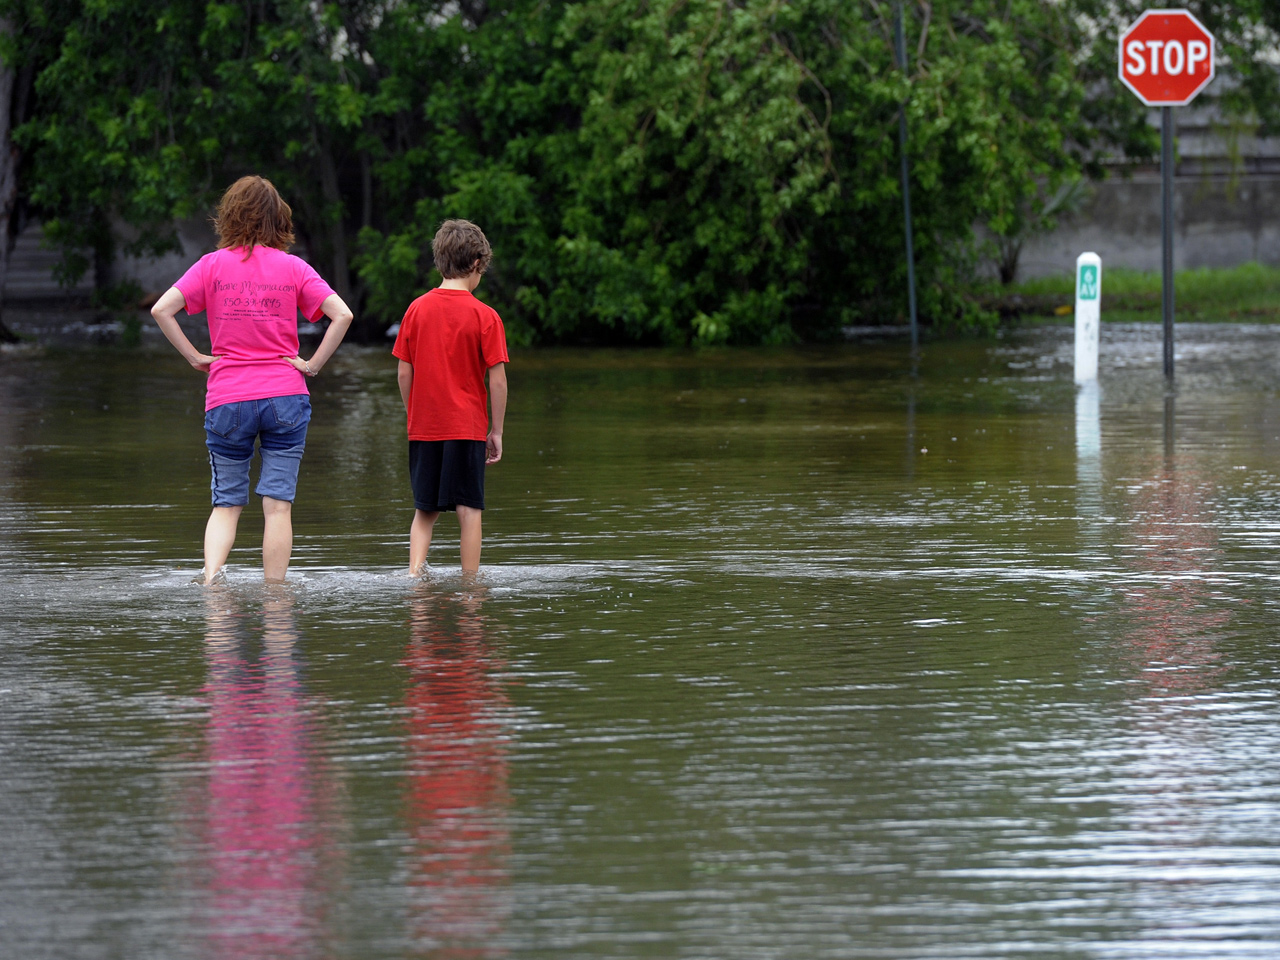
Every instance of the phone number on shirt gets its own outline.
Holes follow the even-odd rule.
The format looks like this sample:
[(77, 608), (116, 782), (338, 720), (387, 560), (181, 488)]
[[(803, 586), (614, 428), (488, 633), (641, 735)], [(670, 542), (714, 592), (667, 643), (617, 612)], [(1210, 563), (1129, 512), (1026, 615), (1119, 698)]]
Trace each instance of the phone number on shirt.
[(237, 307), (242, 307), (272, 310), (280, 310), (283, 301), (279, 298), (259, 297), (225, 297), (223, 301), (223, 306), (228, 308)]

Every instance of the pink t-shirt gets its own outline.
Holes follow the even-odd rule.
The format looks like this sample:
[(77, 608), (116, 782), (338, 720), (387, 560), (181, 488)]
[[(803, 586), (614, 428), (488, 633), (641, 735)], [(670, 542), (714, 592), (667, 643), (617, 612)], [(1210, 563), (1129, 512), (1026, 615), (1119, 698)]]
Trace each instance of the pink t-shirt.
[(246, 261), (244, 247), (221, 249), (204, 256), (174, 284), (184, 297), (186, 311), (192, 315), (206, 310), (213, 354), (220, 358), (213, 363), (207, 381), (206, 410), (231, 402), (308, 393), (305, 376), (282, 357), (298, 354), (297, 318), (299, 311), (312, 323), (321, 317), (320, 306), (334, 291), (304, 260), (274, 248), (256, 246)]

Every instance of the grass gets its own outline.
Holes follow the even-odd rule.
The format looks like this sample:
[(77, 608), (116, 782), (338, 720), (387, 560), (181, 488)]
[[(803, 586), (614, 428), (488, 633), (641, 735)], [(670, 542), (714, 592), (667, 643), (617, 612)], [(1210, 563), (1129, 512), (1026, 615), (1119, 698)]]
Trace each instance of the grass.
[[(1203, 268), (1179, 271), (1175, 275), (1175, 310), (1178, 321), (1217, 322), (1280, 322), (1280, 267), (1270, 267), (1254, 262), (1231, 268)], [(1104, 262), (1102, 280), (1102, 320), (1115, 322), (1156, 321), (1161, 320), (1161, 276), (1159, 272), (1145, 272), (1123, 269), (1108, 270)], [(1060, 276), (1039, 278), (1007, 287), (998, 298), (1001, 305), (1020, 299), (1026, 316), (1070, 316), (1074, 308), (1074, 277), (1068, 273)]]

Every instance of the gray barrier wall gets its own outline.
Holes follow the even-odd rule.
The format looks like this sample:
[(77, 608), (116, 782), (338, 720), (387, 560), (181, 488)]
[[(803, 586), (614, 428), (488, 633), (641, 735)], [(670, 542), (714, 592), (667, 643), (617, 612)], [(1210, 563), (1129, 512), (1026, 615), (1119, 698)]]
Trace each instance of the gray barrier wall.
[[(1180, 176), (1175, 182), (1175, 268), (1224, 267), (1255, 261), (1271, 265), (1280, 264), (1280, 175), (1255, 174), (1234, 178), (1222, 175)], [(1159, 272), (1161, 263), (1160, 182), (1159, 172), (1142, 172), (1129, 179), (1116, 178), (1093, 185), (1092, 197), (1077, 214), (1062, 220), (1055, 232), (1028, 240), (1019, 259), (1018, 280), (1054, 274), (1071, 275), (1080, 252), (1096, 251), (1108, 268), (1122, 267)]]

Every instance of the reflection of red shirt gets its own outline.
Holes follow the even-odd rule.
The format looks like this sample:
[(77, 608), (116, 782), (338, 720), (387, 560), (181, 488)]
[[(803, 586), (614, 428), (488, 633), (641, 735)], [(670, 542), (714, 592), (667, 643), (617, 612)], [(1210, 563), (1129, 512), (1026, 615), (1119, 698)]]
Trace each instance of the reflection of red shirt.
[(512, 912), (509, 869), (510, 845), (507, 740), (501, 721), (508, 701), (494, 672), (499, 665), (487, 658), (478, 619), (433, 629), (419, 609), (404, 662), (413, 678), (404, 698), (408, 712), (408, 814), (417, 849), (410, 865), (410, 922), (414, 941), (433, 945), (431, 957), (478, 960), (506, 954), (495, 942)]
[(405, 313), (392, 354), (413, 366), (414, 372), (408, 407), (408, 439), (431, 441), (455, 439), (486, 440), (489, 423), (485, 374), (490, 366), (508, 361), (504, 327), (496, 311), (479, 301), (468, 291), (436, 288), (416, 299)]

